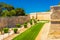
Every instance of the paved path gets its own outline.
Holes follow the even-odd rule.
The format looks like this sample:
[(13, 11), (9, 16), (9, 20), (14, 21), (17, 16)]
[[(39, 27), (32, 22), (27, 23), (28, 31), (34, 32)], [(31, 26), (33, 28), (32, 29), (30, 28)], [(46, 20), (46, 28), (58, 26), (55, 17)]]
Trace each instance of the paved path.
[(11, 40), (18, 35), (26, 30), (27, 30), (27, 28), (23, 28), (25, 29), (20, 30), (18, 34), (13, 34), (3, 40)]
[(38, 35), (35, 40), (47, 40), (47, 36), (49, 32), (50, 26), (50, 22), (48, 23), (46, 23), (40, 31)]
[(11, 40), (18, 35), (25, 31), (32, 26), (29, 24), (28, 25), (27, 24), (28, 28), (22, 28), (18, 31), (19, 33), (18, 34), (14, 34), (14, 33), (11, 35), (3, 39), (4, 40)]

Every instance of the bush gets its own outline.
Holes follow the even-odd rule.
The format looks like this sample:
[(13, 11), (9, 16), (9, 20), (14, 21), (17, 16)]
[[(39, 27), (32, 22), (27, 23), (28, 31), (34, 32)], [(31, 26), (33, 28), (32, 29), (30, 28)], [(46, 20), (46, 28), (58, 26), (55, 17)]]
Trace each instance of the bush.
[(31, 18), (30, 23), (32, 26), (32, 20)]
[(41, 20), (36, 20), (39, 21)]
[(38, 23), (37, 22), (34, 18), (34, 23)]
[(16, 24), (16, 28), (17, 26), (18, 28), (22, 26), (20, 24)]
[(17, 34), (18, 29), (16, 28), (13, 29), (15, 34), (16, 32)]
[(24, 24), (24, 28), (27, 28), (27, 24)]
[(9, 28), (4, 28), (3, 31), (4, 29), (4, 33), (8, 33), (9, 32)]
[(26, 24), (27, 24), (27, 22), (23, 23)]

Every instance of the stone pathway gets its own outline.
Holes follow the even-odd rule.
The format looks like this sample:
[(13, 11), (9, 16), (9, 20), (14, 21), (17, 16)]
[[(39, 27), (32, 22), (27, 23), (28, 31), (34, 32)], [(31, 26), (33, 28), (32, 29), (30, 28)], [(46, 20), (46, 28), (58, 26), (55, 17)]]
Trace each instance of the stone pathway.
[(52, 24), (52, 27), (51, 25), (50, 30), (48, 36), (48, 40), (60, 40), (60, 25), (59, 27), (60, 24), (55, 25), (57, 24)]
[(10, 35), (14, 34), (13, 33), (13, 31), (10, 31), (10, 33), (6, 33), (1, 35), (0, 33), (0, 40), (2, 40)]
[[(37, 36), (35, 40), (60, 40), (60, 30), (59, 32), (57, 31), (56, 31), (52, 32), (54, 31), (50, 28), (50, 24), (52, 23), (48, 22), (50, 23), (46, 23), (41, 30)], [(57, 30), (56, 28), (55, 30)], [(55, 28), (55, 27), (54, 26), (54, 28)]]
[(11, 40), (15, 37), (23, 32), (29, 28), (23, 28), (23, 29), (18, 32), (20, 33), (14, 34), (13, 34), (4, 39), (5, 40)]
[(48, 23), (46, 23), (40, 31), (38, 35), (35, 40), (47, 40), (47, 36), (49, 32), (50, 26), (50, 22)]
[(18, 30), (19, 33), (15, 34), (14, 33), (11, 35), (3, 39), (4, 40), (11, 40), (18, 35), (25, 31), (32, 26), (30, 24), (26, 25), (29, 27), (27, 28), (23, 28), (25, 27), (20, 28), (19, 32)]

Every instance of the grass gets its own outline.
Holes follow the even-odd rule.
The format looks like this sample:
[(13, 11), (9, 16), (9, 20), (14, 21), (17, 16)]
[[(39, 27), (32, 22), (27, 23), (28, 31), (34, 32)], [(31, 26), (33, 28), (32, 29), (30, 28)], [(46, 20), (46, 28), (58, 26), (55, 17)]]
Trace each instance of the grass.
[(50, 21), (48, 20), (40, 20), (40, 22), (47, 23)]
[(30, 28), (24, 32), (20, 34), (16, 37), (11, 40), (35, 40), (36, 37), (44, 24), (45, 23), (36, 23), (38, 24), (34, 25)]

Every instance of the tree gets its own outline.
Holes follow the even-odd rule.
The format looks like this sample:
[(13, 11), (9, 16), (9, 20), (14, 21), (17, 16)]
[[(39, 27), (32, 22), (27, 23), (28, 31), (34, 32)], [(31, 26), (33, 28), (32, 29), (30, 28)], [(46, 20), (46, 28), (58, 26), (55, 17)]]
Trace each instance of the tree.
[(9, 10), (3, 10), (2, 14), (1, 12), (2, 15), (0, 16), (9, 17), (17, 15), (16, 14), (15, 10), (7, 11)]
[(1, 2), (0, 3), (0, 7), (7, 9), (9, 11), (14, 9), (14, 7), (8, 4)]
[(16, 11), (15, 10), (11, 10), (10, 12), (11, 16), (16, 16)]
[(0, 2), (0, 16), (3, 14), (1, 13), (5, 14), (1, 11), (7, 10), (10, 11), (14, 9), (14, 7), (3, 2)]
[(50, 10), (47, 10), (47, 12), (50, 12)]
[(23, 9), (21, 8), (17, 8), (15, 9), (16, 11), (16, 16), (18, 16), (23, 15), (21, 16), (25, 15), (25, 13)]
[(2, 16), (6, 17), (9, 16), (10, 18), (11, 15), (8, 10), (4, 10), (2, 13)]
[(24, 10), (21, 8), (16, 8), (16, 9), (12, 6), (2, 2), (0, 2), (0, 16), (5, 16), (3, 17), (10, 16), (8, 17), (13, 16), (22, 16), (26, 15)]
[(14, 7), (12, 6), (7, 5), (7, 6), (4, 7), (9, 11), (14, 10)]

